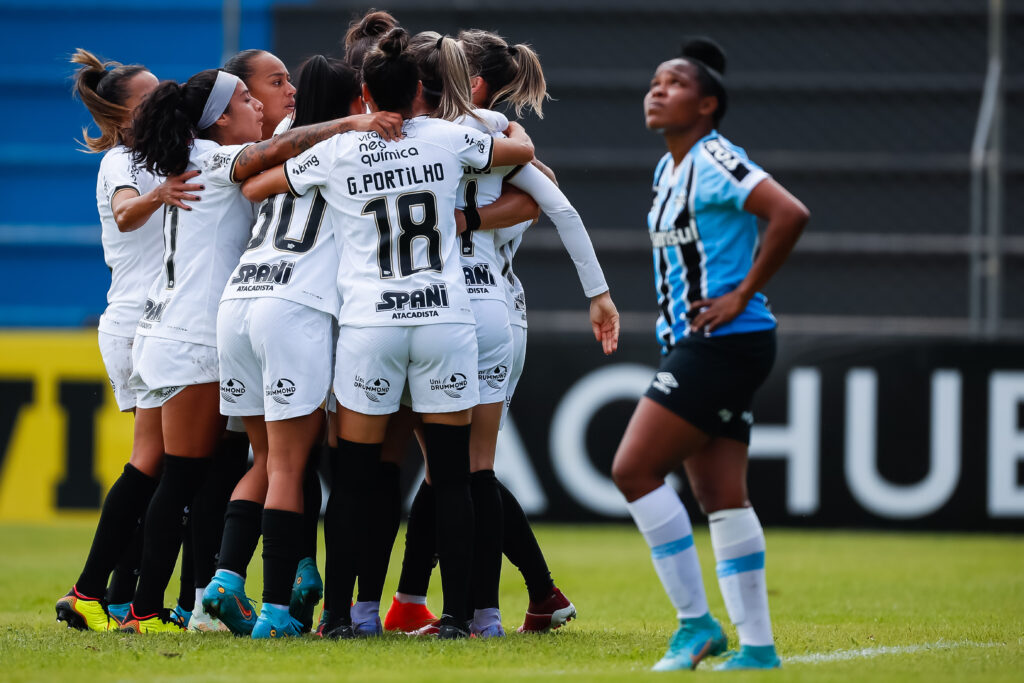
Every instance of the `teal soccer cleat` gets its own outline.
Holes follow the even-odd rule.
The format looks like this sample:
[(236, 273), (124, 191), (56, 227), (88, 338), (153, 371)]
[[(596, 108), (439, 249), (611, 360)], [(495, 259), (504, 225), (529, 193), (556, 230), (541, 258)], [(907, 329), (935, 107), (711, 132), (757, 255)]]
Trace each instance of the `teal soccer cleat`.
[(240, 636), (248, 636), (252, 631), (257, 619), (255, 604), (244, 592), (244, 580), (235, 574), (218, 569), (213, 578), (207, 586), (203, 595), (202, 604), (207, 614), (221, 621), (234, 634)]
[(690, 619), (680, 619), (680, 626), (671, 638), (667, 652), (654, 666), (653, 671), (693, 670), (704, 657), (718, 655), (726, 651), (727, 639), (719, 623), (709, 613), (704, 616)]
[(716, 666), (713, 670), (720, 671), (764, 669), (774, 669), (781, 668), (781, 662), (773, 645), (763, 646), (754, 646), (742, 645), (739, 651), (733, 654), (724, 662)]
[(251, 638), (258, 639), (293, 637), (302, 635), (302, 624), (290, 615), (288, 609), (281, 606), (270, 605), (263, 603), (259, 617), (251, 632)]
[(303, 632), (308, 632), (312, 629), (314, 609), (323, 596), (323, 583), (315, 562), (311, 557), (301, 559), (298, 565), (291, 596), (289, 610), (290, 615), (301, 623)]

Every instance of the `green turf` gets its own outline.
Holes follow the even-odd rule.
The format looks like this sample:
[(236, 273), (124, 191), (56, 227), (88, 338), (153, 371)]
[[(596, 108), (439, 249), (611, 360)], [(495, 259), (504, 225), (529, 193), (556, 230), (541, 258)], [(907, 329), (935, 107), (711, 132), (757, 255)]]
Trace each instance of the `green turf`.
[[(351, 680), (456, 680), (488, 682), (504, 680), (611, 680), (680, 677), (694, 674), (653, 674), (646, 671), (660, 656), (674, 625), (672, 611), (657, 581), (643, 540), (631, 526), (542, 526), (537, 530), (557, 582), (579, 609), (579, 619), (551, 636), (511, 636), (505, 640), (445, 643), (390, 635), (374, 641), (325, 642), (310, 637), (288, 641), (254, 642), (223, 634), (140, 636), (75, 632), (54, 623), (53, 603), (75, 580), (91, 538), (94, 520), (75, 520), (52, 525), (0, 525), (0, 681), (51, 679), (108, 682), (133, 679), (151, 681), (190, 679), (234, 681)], [(730, 674), (728, 680), (917, 681), (1024, 681), (1024, 538), (1017, 536), (951, 535), (769, 530), (768, 563), (770, 595), (778, 647), (785, 661), (783, 671)], [(517, 572), (506, 564), (502, 587), (505, 625), (512, 632), (521, 619), (527, 599)], [(727, 622), (714, 578), (712, 554), (706, 533), (696, 533), (713, 613)], [(260, 598), (259, 555), (251, 568), (250, 596)], [(398, 552), (384, 593), (388, 602), (397, 580)], [(815, 662), (807, 659), (844, 651), (850, 659)], [(440, 605), (436, 575), (429, 604)], [(696, 675), (721, 677), (704, 664)]]

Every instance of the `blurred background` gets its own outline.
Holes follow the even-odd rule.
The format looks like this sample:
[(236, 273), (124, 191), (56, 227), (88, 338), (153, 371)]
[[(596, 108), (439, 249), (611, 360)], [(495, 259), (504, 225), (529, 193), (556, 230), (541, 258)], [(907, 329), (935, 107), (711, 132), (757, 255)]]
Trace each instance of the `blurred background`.
[[(523, 124), (587, 224), (624, 322), (619, 354), (606, 360), (589, 335), (587, 307), (570, 261), (546, 218), (528, 233), (515, 265), (528, 293), (530, 334), (527, 367), (502, 438), (499, 471), (535, 516), (560, 520), (618, 518), (626, 511), (608, 476), (611, 458), (632, 407), (658, 362), (649, 239), (645, 234), (653, 168), (665, 148), (643, 125), (641, 101), (657, 64), (676, 55), (686, 35), (711, 35), (728, 53), (729, 112), (720, 129), (809, 207), (813, 218), (797, 249), (765, 290), (780, 322), (780, 358), (755, 407), (750, 492), (763, 520), (771, 524), (1024, 530), (1024, 49), (1024, 0), (518, 0), (398, 0), (380, 4), (412, 31), (485, 28), (538, 50), (554, 100)], [(109, 281), (100, 246), (94, 187), (100, 157), (82, 153), (75, 142), (90, 117), (71, 97), (69, 55), (80, 46), (109, 59), (146, 64), (159, 78), (182, 80), (245, 47), (271, 50), (293, 71), (314, 52), (340, 56), (340, 41), (350, 20), (369, 6), (340, 0), (0, 1), (0, 97), (7, 120), (0, 133), (0, 176), (5, 208), (0, 221), (0, 462), (0, 518), (42, 518), (97, 506), (130, 449), (131, 420), (115, 412), (93, 335)]]

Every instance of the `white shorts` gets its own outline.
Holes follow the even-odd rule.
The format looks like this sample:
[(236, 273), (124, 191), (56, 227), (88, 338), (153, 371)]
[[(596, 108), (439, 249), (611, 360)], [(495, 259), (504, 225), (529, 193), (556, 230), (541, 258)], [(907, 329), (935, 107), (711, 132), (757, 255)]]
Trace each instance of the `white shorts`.
[(136, 392), (130, 388), (129, 383), (132, 373), (132, 352), (133, 338), (114, 335), (104, 332), (98, 331), (98, 342), (101, 355), (114, 395), (119, 410), (123, 412), (129, 411), (136, 407)]
[(524, 370), (526, 353), (527, 327), (512, 325), (513, 351), (513, 357), (507, 385), (507, 391), (499, 429), (503, 426), (515, 390)]
[(217, 353), (216, 347), (161, 338), (136, 335), (133, 345), (132, 354), (133, 372), (128, 385), (136, 392), (136, 405), (140, 408), (158, 408), (187, 386), (209, 383), (219, 381)]
[(509, 322), (507, 305), (505, 301), (479, 299), (470, 301), (476, 321), (476, 333), (478, 345), (478, 373), (480, 404), (488, 404), (506, 401), (508, 381), (513, 357), (513, 343), (511, 326)]
[(428, 325), (393, 327), (364, 327), (340, 326), (334, 381), (334, 391), (339, 403), (346, 408), (367, 415), (391, 414), (398, 410), (402, 392), (408, 380), (412, 409), (419, 413), (444, 413), (464, 410), (478, 405), (479, 393), (475, 379), (477, 363), (477, 345), (474, 325), (459, 323), (444, 323)]
[(288, 300), (267, 297), (263, 298), (225, 300), (219, 306), (217, 332), (221, 392), (220, 411), (225, 416), (264, 416), (268, 422), (310, 415), (325, 404), (331, 382), (332, 315)]

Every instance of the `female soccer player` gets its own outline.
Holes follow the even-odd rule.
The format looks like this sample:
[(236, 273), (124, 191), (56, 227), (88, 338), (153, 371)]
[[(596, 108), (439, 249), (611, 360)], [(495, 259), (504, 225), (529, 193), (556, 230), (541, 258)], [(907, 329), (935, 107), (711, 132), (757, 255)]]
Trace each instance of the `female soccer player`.
[(254, 98), (258, 99), (264, 106), (261, 140), (266, 140), (274, 135), (278, 126), (286, 119), (293, 116), (296, 105), (296, 88), (292, 83), (288, 70), (281, 60), (272, 53), (257, 49), (247, 49), (236, 54), (223, 65), (223, 70), (236, 76), (245, 83)]
[(107, 630), (108, 622), (102, 599), (110, 574), (118, 565), (107, 597), (109, 613), (122, 618), (135, 591), (135, 579), (141, 535), (136, 532), (159, 476), (162, 441), (159, 409), (136, 409), (135, 395), (127, 386), (132, 370), (132, 345), (136, 324), (143, 311), (144, 293), (160, 271), (161, 214), (156, 212), (166, 205), (188, 210), (183, 201), (198, 199), (189, 193), (201, 189), (201, 184), (187, 182), (198, 173), (190, 172), (164, 180), (138, 167), (131, 161), (129, 127), (136, 108), (159, 82), (144, 66), (104, 62), (80, 48), (70, 60), (80, 66), (75, 75), (75, 91), (100, 129), (100, 137), (83, 136), (88, 152), (105, 152), (97, 180), (97, 202), (101, 223), (104, 258), (112, 274), (107, 307), (100, 320), (98, 334), (101, 353), (119, 410), (136, 413), (132, 456), (106, 497), (87, 562), (73, 589), (56, 603), (57, 618), (78, 629)]
[(226, 421), (219, 413), (219, 377), (216, 350), (216, 303), (243, 249), (253, 221), (252, 206), (238, 190), (240, 181), (336, 133), (354, 129), (375, 130), (390, 139), (398, 133), (398, 122), (386, 116), (366, 116), (294, 130), (265, 142), (250, 144), (262, 136), (262, 106), (237, 77), (222, 71), (210, 70), (198, 73), (183, 85), (168, 81), (160, 84), (141, 106), (133, 125), (133, 158), (151, 171), (172, 175), (199, 168), (208, 190), (189, 213), (172, 208), (165, 216), (163, 270), (152, 286), (137, 333), (132, 384), (138, 389), (140, 407), (162, 407), (163, 473), (147, 511), (141, 573), (136, 595), (123, 628), (140, 632), (171, 631), (180, 628), (160, 606), (181, 538), (180, 517), (201, 484)]
[[(322, 437), (325, 421), (324, 404), (330, 390), (334, 319), (340, 306), (337, 292), (338, 250), (324, 197), (316, 190), (297, 198), (287, 192), (266, 198), (259, 190), (262, 178), (254, 178), (243, 191), (251, 200), (264, 202), (250, 241), (224, 291), (218, 315), (218, 349), (221, 377), (221, 414), (242, 416), (254, 445), (267, 454), (265, 471), (259, 474), (269, 485), (259, 500), (235, 499), (230, 503), (219, 567), (204, 597), (204, 604), (236, 633), (267, 638), (274, 623), (279, 635), (295, 635), (308, 627), (288, 615), (292, 583), (300, 557), (308, 557), (304, 510), (303, 473), (310, 449)], [(317, 123), (364, 111), (358, 73), (340, 61), (314, 55), (300, 70), (295, 126)], [(264, 602), (258, 622), (244, 593), (244, 576), (260, 534), (260, 512), (262, 516), (264, 572)], [(237, 524), (237, 520), (246, 518), (243, 507), (254, 507), (256, 524)]]
[(473, 317), (460, 265), (454, 216), (456, 191), (465, 167), (478, 169), (529, 162), (533, 155), (532, 143), (519, 126), (510, 126), (508, 139), (496, 140), (443, 119), (468, 113), (469, 74), (465, 59), (454, 40), (443, 36), (431, 41), (442, 76), (439, 90), (423, 83), (407, 32), (394, 28), (367, 54), (363, 66), (363, 95), (371, 109), (403, 112), (405, 139), (381, 146), (374, 136), (338, 136), (287, 162), (277, 173), (279, 187), (300, 194), (318, 186), (339, 218), (335, 223), (344, 241), (338, 278), (342, 303), (334, 388), (339, 403), (341, 460), (351, 459), (352, 491), (369, 490), (376, 474), (389, 415), (397, 411), (402, 387), (408, 382), (413, 410), (422, 414), (428, 462), (437, 496), (437, 531), (445, 605), (439, 629), (441, 638), (467, 637), (469, 573), (473, 532), (473, 510), (468, 487), (470, 413), (478, 398), (475, 372), (477, 351)]
[[(462, 234), (462, 259), (477, 322), (481, 405), (475, 408), (471, 441), (471, 483), (478, 522), (474, 582), (476, 597), (473, 631), (485, 637), (504, 635), (497, 604), (502, 548), (524, 573), (531, 599), (522, 631), (543, 631), (560, 626), (575, 615), (575, 608), (556, 588), (523, 511), (511, 493), (494, 476), (494, 460), (498, 431), (525, 358), (525, 311), (515, 311), (520, 334), (513, 333), (510, 318), (507, 278), (511, 277), (511, 252), (499, 244), (501, 232), (472, 231)], [(586, 295), (590, 297), (595, 336), (609, 354), (616, 348), (618, 333), (618, 315), (585, 228), (575, 209), (542, 170), (529, 166), (499, 169), (466, 177), (458, 200), (471, 221), (480, 207), (490, 204), (502, 191), (502, 179), (530, 194), (552, 219), (577, 268)], [(487, 109), (507, 100), (519, 115), (532, 108), (541, 117), (546, 87), (539, 59), (528, 45), (511, 46), (496, 34), (477, 30), (460, 32), (459, 39), (473, 73), (473, 104)], [(415, 536), (421, 525), (409, 523), (402, 577), (386, 621), (390, 628), (411, 628), (422, 615), (429, 565), (418, 557), (430, 546)], [(485, 130), (482, 120), (488, 122), (491, 131), (500, 131), (508, 124), (505, 116), (479, 108), (474, 119), (466, 117), (460, 122)], [(427, 511), (431, 487), (425, 481), (416, 495), (410, 519)]]
[[(726, 111), (725, 55), (716, 43), (697, 38), (684, 45), (682, 56), (659, 64), (643, 103), (647, 128), (663, 135), (668, 151), (658, 164), (654, 176), (655, 200), (648, 217), (660, 314), (656, 332), (664, 351), (660, 368), (631, 418), (614, 459), (611, 473), (651, 551), (655, 568), (680, 620), (664, 657), (653, 668), (659, 671), (694, 668), (704, 656), (723, 654), (728, 643), (719, 623), (709, 614), (689, 518), (676, 492), (665, 483), (665, 475), (683, 464), (696, 499), (708, 517), (719, 582), (726, 608), (739, 633), (740, 650), (717, 669), (759, 669), (780, 667), (772, 635), (765, 582), (765, 544), (763, 531), (747, 497), (746, 478), (753, 394), (769, 374), (775, 355), (775, 321), (760, 290), (786, 259), (810, 216), (806, 208), (716, 130)], [(758, 250), (758, 217), (768, 224)]]

